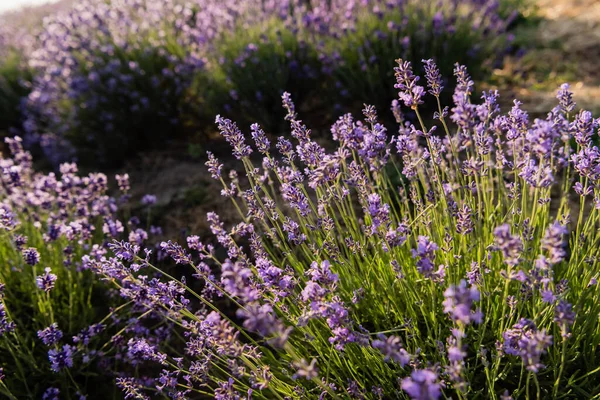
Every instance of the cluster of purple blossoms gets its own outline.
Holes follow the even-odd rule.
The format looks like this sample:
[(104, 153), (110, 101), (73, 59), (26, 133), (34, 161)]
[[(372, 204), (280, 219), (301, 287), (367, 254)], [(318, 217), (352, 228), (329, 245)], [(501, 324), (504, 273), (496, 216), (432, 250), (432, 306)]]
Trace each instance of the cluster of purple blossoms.
[(6, 334), (6, 333), (14, 331), (15, 327), (14, 322), (10, 320), (9, 316), (7, 315), (6, 308), (4, 302), (4, 295), (5, 285), (0, 282), (0, 337)]
[(24, 250), (23, 251), (23, 256), (25, 260), (25, 262), (31, 266), (34, 266), (39, 263), (40, 259), (40, 255), (36, 248), (29, 248)]
[(452, 320), (464, 325), (472, 323), (481, 324), (483, 315), (479, 309), (473, 311), (472, 308), (474, 302), (479, 302), (480, 298), (480, 293), (476, 286), (467, 287), (466, 281), (462, 280), (457, 286), (452, 285), (445, 290), (444, 295), (445, 299), (443, 303), (444, 308), (444, 312), (449, 314)]
[(442, 394), (443, 383), (439, 381), (438, 375), (430, 369), (414, 370), (410, 376), (411, 377), (404, 378), (401, 382), (401, 388), (414, 400), (432, 400), (439, 399)]
[(387, 228), (390, 222), (390, 206), (387, 204), (382, 204), (381, 197), (377, 193), (373, 193), (367, 196), (367, 207), (368, 213), (372, 220), (370, 228), (371, 228), (371, 234), (375, 234), (380, 227)]
[(557, 221), (548, 227), (543, 238), (542, 237), (541, 245), (542, 249), (548, 252), (549, 256), (549, 262), (552, 264), (556, 264), (562, 261), (566, 257), (565, 245), (562, 237), (567, 234), (568, 230)]
[(380, 335), (378, 339), (372, 341), (372, 347), (380, 350), (383, 355), (385, 361), (392, 361), (399, 364), (403, 367), (409, 363), (411, 358), (410, 354), (404, 349), (401, 343), (401, 339), (396, 336), (391, 336), (387, 337)]
[(36, 283), (38, 288), (46, 292), (48, 292), (54, 288), (55, 283), (57, 279), (56, 275), (51, 273), (51, 268), (47, 267), (44, 270), (44, 274), (36, 277)]
[(244, 157), (248, 157), (252, 152), (252, 148), (245, 143), (245, 138), (235, 123), (230, 120), (217, 115), (216, 120), (220, 133), (223, 137), (233, 148), (233, 154), (237, 159), (241, 159)]
[(66, 368), (73, 368), (73, 358), (75, 350), (74, 347), (66, 344), (60, 348), (48, 350), (48, 358), (51, 364), (51, 368), (54, 372), (58, 372)]
[(58, 323), (54, 323), (46, 328), (37, 332), (37, 335), (42, 341), (46, 346), (51, 346), (57, 343), (63, 337), (63, 333), (58, 327)]
[(460, 208), (457, 214), (456, 231), (460, 234), (464, 235), (468, 234), (472, 232), (474, 228), (474, 224), (472, 218), (472, 211), (470, 207), (466, 204)]
[(420, 273), (427, 277), (431, 277), (435, 272), (435, 252), (440, 249), (437, 244), (430, 240), (430, 238), (426, 236), (419, 236), (417, 242), (417, 248), (412, 250), (413, 258), (417, 259), (416, 263), (417, 269)]
[(152, 194), (147, 194), (142, 197), (141, 202), (144, 205), (151, 206), (157, 203), (157, 196)]
[(394, 87), (400, 90), (399, 95), (400, 100), (402, 100), (407, 107), (414, 109), (419, 105), (423, 103), (422, 99), (425, 93), (424, 88), (416, 83), (420, 80), (420, 77), (413, 74), (412, 67), (410, 62), (399, 59), (397, 62), (398, 66), (394, 68), (396, 80), (397, 82)]
[(544, 330), (537, 330), (536, 325), (530, 320), (522, 319), (510, 329), (503, 333), (504, 344), (503, 345), (503, 351), (507, 354), (521, 357), (527, 370), (536, 373), (545, 366), (540, 363), (541, 356), (546, 352), (548, 347), (552, 344), (552, 336), (546, 334)]
[(511, 266), (516, 266), (519, 262), (524, 249), (522, 239), (517, 235), (512, 235), (511, 230), (509, 225), (505, 224), (494, 229), (495, 247), (502, 252), (505, 262)]
[[(76, 144), (101, 155), (101, 159), (111, 158), (110, 151), (122, 154), (153, 141), (145, 138), (166, 139), (165, 132), (176, 130), (197, 116), (185, 109), (189, 100), (198, 96), (199, 121), (206, 122), (210, 108), (203, 105), (212, 100), (220, 102), (226, 112), (240, 107), (254, 111), (256, 107), (281, 93), (286, 87), (299, 81), (298, 90), (316, 86), (325, 80), (344, 98), (353, 90), (355, 74), (374, 74), (400, 56), (443, 59), (447, 55), (461, 58), (476, 65), (498, 58), (508, 50), (511, 38), (506, 32), (517, 12), (505, 18), (500, 11), (496, 0), (465, 0), (459, 3), (448, 1), (434, 8), (419, 2), (399, 0), (376, 0), (350, 3), (340, 0), (277, 0), (258, 3), (252, 0), (189, 0), (185, 1), (143, 0), (102, 1), (85, 0), (46, 19), (37, 40), (18, 40), (29, 66), (36, 71), (28, 96), (23, 100), (24, 126), (28, 144), (40, 144), (54, 163), (73, 157), (72, 145), (68, 140), (75, 131), (79, 140)], [(219, 95), (213, 96), (200, 85), (196, 88), (197, 77), (220, 81), (225, 76)], [(464, 54), (450, 53), (452, 46), (440, 46), (446, 41), (467, 40), (472, 49)], [(432, 93), (440, 93), (442, 85), (432, 62), (427, 60), (427, 76), (433, 86)], [(243, 73), (252, 68), (271, 71), (274, 63), (282, 71), (276, 70), (265, 79), (251, 78)], [(259, 151), (263, 151), (267, 142), (256, 127)], [(288, 108), (287, 120), (295, 114), (295, 108)], [(341, 102), (336, 99), (324, 105), (333, 107)], [(0, 33), (0, 53), (9, 47), (3, 45)], [(347, 41), (352, 46), (340, 46)]]
[[(0, 270), (0, 280), (9, 283), (10, 297), (0, 293), (0, 336), (6, 339), (0, 346), (1, 353), (16, 345), (13, 341), (18, 339), (18, 346), (48, 347), (41, 360), (36, 353), (25, 362), (21, 357), (11, 363), (11, 355), (2, 361), (2, 368), (15, 378), (34, 364), (31, 379), (39, 380), (39, 391), (56, 380), (46, 372), (41, 376), (37, 372), (48, 360), (50, 369), (58, 373), (68, 368), (75, 379), (99, 367), (111, 374), (110, 365), (113, 357), (123, 360), (123, 344), (107, 335), (100, 342), (105, 345), (105, 349), (95, 348), (94, 337), (106, 334), (105, 326), (118, 326), (128, 332), (143, 332), (144, 318), (137, 320), (135, 311), (123, 305), (117, 293), (104, 282), (93, 277), (94, 272), (111, 271), (114, 277), (124, 275), (119, 259), (133, 260), (149, 236), (138, 227), (142, 222), (132, 217), (128, 224), (119, 221), (120, 201), (107, 195), (108, 179), (104, 174), (94, 173), (80, 175), (76, 164), (62, 164), (57, 172), (42, 173), (34, 171), (31, 155), (23, 149), (23, 141), (16, 137), (5, 141), (13, 156), (5, 158), (0, 156), (0, 168), (19, 167), (18, 186), (13, 175), (0, 174), (0, 210), (6, 211), (2, 214), (2, 227), (7, 239), (0, 246), (8, 257)], [(16, 397), (26, 396), (22, 378), (11, 379), (6, 382), (9, 391)], [(124, 174), (116, 179), (120, 190), (124, 193), (131, 191), (128, 175)], [(113, 248), (120, 258), (107, 258), (112, 252), (109, 241), (128, 237), (131, 242), (123, 242)], [(82, 398), (74, 388), (64, 386), (61, 395)], [(66, 317), (63, 308), (64, 294), (73, 291)], [(58, 395), (58, 389), (47, 391), (45, 397), (54, 398)], [(30, 396), (43, 397), (41, 392), (35, 391)], [(67, 333), (76, 332), (70, 339)], [(105, 323), (97, 323), (105, 317)], [(0, 283), (0, 292), (5, 287)], [(34, 243), (36, 247), (25, 247)], [(4, 335), (12, 331), (15, 335)]]
[(422, 60), (424, 64), (425, 73), (427, 84), (429, 88), (429, 93), (436, 97), (439, 97), (443, 89), (442, 77), (439, 70), (437, 66), (431, 58), (427, 60)]

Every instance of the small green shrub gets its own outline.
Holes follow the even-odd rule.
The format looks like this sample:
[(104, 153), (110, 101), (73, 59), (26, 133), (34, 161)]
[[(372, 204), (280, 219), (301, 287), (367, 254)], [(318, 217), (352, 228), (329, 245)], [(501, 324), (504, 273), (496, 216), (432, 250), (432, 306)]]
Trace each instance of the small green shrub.
[[(233, 32), (225, 34), (215, 45), (215, 58), (209, 71), (212, 81), (209, 85), (203, 72), (194, 87), (191, 98), (202, 99), (213, 107), (209, 108), (215, 111), (212, 115), (225, 111), (229, 115), (235, 115), (243, 125), (257, 121), (270, 130), (277, 133), (283, 130), (282, 120), (285, 115), (279, 106), (281, 95), (284, 91), (292, 91), (299, 94), (298, 103), (300, 107), (305, 106), (324, 105), (317, 92), (323, 85), (320, 62), (316, 48), (296, 32), (289, 29), (281, 19), (273, 18), (263, 24), (250, 27), (239, 27)], [(215, 87), (220, 90), (210, 90)]]

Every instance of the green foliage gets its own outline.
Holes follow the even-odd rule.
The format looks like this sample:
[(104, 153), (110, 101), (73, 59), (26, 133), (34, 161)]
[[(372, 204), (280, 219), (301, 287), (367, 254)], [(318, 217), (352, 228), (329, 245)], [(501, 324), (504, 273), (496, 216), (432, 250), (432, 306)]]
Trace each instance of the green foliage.
[(19, 128), (22, 121), (22, 117), (20, 107), (22, 100), (29, 93), (32, 76), (32, 71), (27, 67), (23, 61), (22, 56), (17, 50), (9, 50), (0, 62), (0, 139), (7, 135), (11, 128)]

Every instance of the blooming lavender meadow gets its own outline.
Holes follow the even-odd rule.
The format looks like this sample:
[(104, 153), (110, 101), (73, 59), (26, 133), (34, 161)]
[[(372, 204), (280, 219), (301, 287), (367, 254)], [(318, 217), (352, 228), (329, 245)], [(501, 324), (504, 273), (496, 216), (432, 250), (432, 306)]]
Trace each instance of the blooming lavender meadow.
[[(112, 338), (119, 361), (111, 372), (126, 398), (376, 398), (593, 398), (600, 393), (597, 356), (600, 342), (597, 259), (600, 150), (594, 145), (599, 123), (588, 111), (577, 111), (568, 84), (559, 88), (557, 106), (543, 119), (530, 120), (517, 101), (508, 113), (499, 112), (497, 92), (483, 92), (480, 105), (471, 102), (473, 83), (465, 67), (455, 65), (456, 87), (451, 108), (440, 107), (430, 128), (423, 125), (419, 106), (427, 95), (436, 98), (443, 83), (432, 60), (425, 60), (427, 73), (422, 87), (409, 62), (399, 60), (395, 72), (399, 100), (392, 105), (399, 129), (389, 140), (373, 106), (365, 106), (362, 121), (345, 114), (330, 128), (338, 149), (327, 150), (313, 140), (288, 93), (281, 98), (293, 139), (282, 137), (272, 144), (258, 124), (251, 127), (252, 145), (234, 122), (217, 115), (216, 125), (247, 173), (226, 175), (218, 158), (209, 153), (208, 170), (223, 186), (222, 194), (239, 212), (240, 223), (227, 227), (215, 212), (206, 215), (215, 240), (191, 235), (183, 246), (171, 240), (161, 242), (154, 258), (144, 230), (105, 216), (102, 240), (74, 263), (118, 289), (119, 297), (112, 300), (143, 316), (151, 316), (151, 325), (139, 323)], [(39, 342), (56, 346), (48, 352), (47, 366), (58, 374), (69, 374), (75, 363), (80, 339), (65, 343), (60, 321), (50, 321), (37, 335)], [(22, 249), (23, 265), (42, 265), (45, 256), (15, 236), (12, 209), (5, 205), (3, 224), (11, 240), (2, 249)], [(65, 278), (43, 268), (28, 284), (53, 294)], [(17, 155), (3, 166), (5, 185), (19, 183), (18, 168), (30, 158), (11, 142)], [(9, 293), (3, 295), (2, 338), (21, 325), (11, 317)], [(405, 106), (418, 115), (418, 127), (402, 118)], [(73, 166), (65, 165), (62, 181), (75, 179)], [(116, 178), (122, 192), (130, 189), (127, 175)], [(47, 391), (77, 391), (65, 383)], [(3, 204), (19, 204), (13, 193)], [(3, 377), (4, 390), (16, 381)], [(150, 206), (154, 199), (147, 195), (142, 202)], [(128, 240), (114, 239), (129, 231)], [(162, 267), (171, 260), (175, 269)]]
[[(544, 118), (532, 119), (515, 99), (512, 108), (502, 113), (497, 90), (474, 95), (474, 80), (464, 62), (478, 69), (485, 60), (491, 64), (506, 51), (506, 30), (513, 17), (492, 0), (440, 1), (241, 1), (87, 0), (46, 21), (36, 43), (29, 34), (0, 31), (0, 76), (12, 76), (4, 93), (32, 92), (5, 98), (22, 103), (24, 140), (17, 136), (4, 140), (11, 155), (0, 157), (0, 393), (4, 398), (81, 399), (352, 399), (531, 398), (592, 399), (600, 397), (599, 243), (600, 177), (599, 122), (590, 111), (578, 110), (568, 84), (559, 87), (556, 106)], [(214, 125), (240, 167), (228, 172), (222, 153), (207, 151), (206, 169), (237, 216), (237, 221), (210, 211), (205, 217), (212, 233), (192, 232), (179, 238), (165, 236), (152, 219), (162, 193), (136, 195), (128, 174), (81, 173), (76, 163), (58, 161), (76, 156), (104, 163), (153, 145), (165, 146), (165, 135), (192, 127), (217, 109)], [(361, 117), (343, 113), (329, 129), (330, 142), (317, 140), (309, 124), (352, 108), (360, 100), (365, 101)], [(36, 172), (28, 147), (42, 150), (58, 167), (55, 172)], [(289, 133), (276, 137), (276, 104)], [(244, 121), (257, 118), (245, 133), (231, 117)], [(27, 63), (37, 75), (25, 75)]]

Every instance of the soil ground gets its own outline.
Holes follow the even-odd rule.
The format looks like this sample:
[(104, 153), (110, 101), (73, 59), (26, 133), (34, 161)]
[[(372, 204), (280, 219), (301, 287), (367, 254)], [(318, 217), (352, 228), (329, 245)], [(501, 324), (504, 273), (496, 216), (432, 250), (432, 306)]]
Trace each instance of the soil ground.
[(519, 59), (508, 57), (503, 69), (495, 71), (491, 81), (501, 90), (501, 98), (510, 103), (513, 95), (524, 103), (524, 108), (534, 115), (545, 114), (556, 104), (555, 93), (559, 85), (565, 82), (570, 83), (579, 107), (591, 110), (596, 114), (600, 109), (600, 0), (536, 0), (532, 11), (539, 20), (538, 25), (525, 28), (517, 34), (517, 41), (530, 44), (526, 55)]

